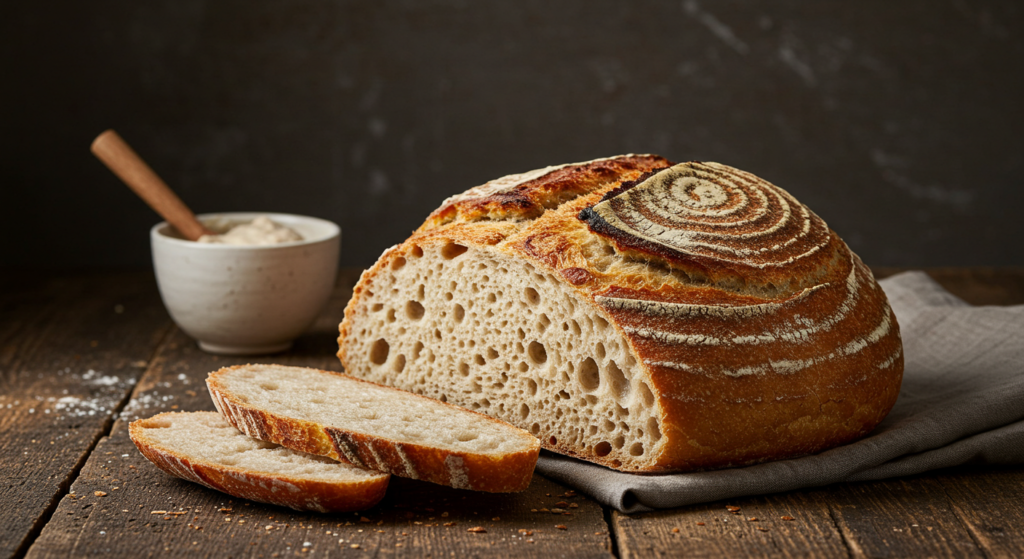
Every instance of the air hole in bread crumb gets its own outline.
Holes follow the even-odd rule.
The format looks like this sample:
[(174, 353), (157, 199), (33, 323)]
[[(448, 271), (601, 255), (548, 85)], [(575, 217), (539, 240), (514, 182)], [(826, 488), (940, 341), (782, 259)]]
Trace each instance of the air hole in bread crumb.
[(486, 361), (482, 355), (478, 354), (474, 357), (474, 362), (479, 366), (483, 366), (486, 362)]
[(657, 419), (652, 417), (647, 420), (647, 429), (649, 433), (652, 440), (656, 442), (662, 437)]
[(443, 394), (438, 398), (441, 402), (445, 402), (445, 404), (448, 400), (448, 399), (447, 395)]
[(538, 365), (544, 364), (547, 360), (547, 353), (544, 345), (536, 341), (532, 341), (528, 347), (528, 355), (533, 362)]
[(400, 256), (392, 261), (391, 266), (391, 271), (396, 271), (404, 267), (406, 263), (406, 259)]
[(612, 440), (613, 447), (617, 449), (621, 449), (624, 445), (625, 440), (623, 435), (618, 435)]
[(417, 301), (408, 301), (405, 306), (405, 313), (408, 318), (415, 321), (422, 319), (425, 313), (425, 309), (423, 305)]
[(277, 384), (272, 382), (264, 382), (259, 385), (262, 389), (269, 391), (274, 391), (279, 389), (281, 387)]
[(585, 391), (592, 392), (598, 389), (600, 385), (600, 376), (597, 363), (592, 358), (588, 358), (579, 366), (577, 377), (579, 382)]
[(552, 447), (553, 446), (557, 445), (557, 441), (558, 442), (556, 437), (553, 436), (549, 438), (549, 443)]
[(530, 432), (535, 435), (538, 435), (540, 431), (540, 425), (537, 423), (533, 423), (530, 429)]
[(655, 399), (653, 394), (649, 386), (644, 382), (640, 382), (638, 390), (641, 400), (645, 406), (649, 408), (653, 406)]
[(380, 365), (386, 362), (389, 352), (389, 344), (382, 338), (376, 341), (371, 345), (369, 357), (370, 361), (376, 365)]
[(602, 342), (598, 342), (595, 347), (595, 352), (596, 356), (600, 359), (604, 359), (606, 355), (606, 350)]
[(595, 446), (594, 449), (595, 454), (599, 457), (603, 457), (608, 455), (611, 451), (612, 447), (610, 443), (606, 441), (602, 441)]
[(417, 299), (421, 300), (425, 298), (425, 286), (424, 284), (420, 284), (417, 289)]
[(519, 414), (521, 419), (525, 419), (529, 416), (530, 412), (530, 407), (524, 403), (519, 406)]
[(605, 368), (606, 373), (610, 388), (614, 397), (621, 402), (627, 400), (630, 392), (630, 384), (629, 380), (618, 366), (614, 360), (608, 362)]
[(546, 314), (542, 313), (539, 318), (538, 323), (538, 329), (543, 333), (552, 322)]
[(387, 310), (386, 320), (388, 323), (392, 323), (396, 321), (396, 314), (395, 309), (392, 308)]
[(456, 243), (447, 243), (441, 250), (441, 256), (446, 260), (451, 260), (460, 256), (465, 253), (468, 249), (467, 247)]
[(383, 304), (381, 303), (374, 303), (371, 308), (372, 313), (373, 312), (378, 312), (383, 309)]
[(492, 304), (496, 302), (497, 298), (495, 294), (493, 293), (489, 293), (486, 298), (487, 302)]
[(453, 298), (453, 294), (450, 292), (446, 292), (444, 295), (445, 300), (447, 301), (451, 301)]
[(599, 428), (595, 425), (590, 425), (587, 431), (589, 436), (593, 436), (597, 434)]
[(540, 295), (535, 289), (531, 287), (524, 288), (524, 296), (527, 302), (532, 305), (537, 305), (540, 301)]
[(564, 390), (562, 390), (558, 392), (558, 398), (566, 400), (570, 399), (570, 394)]
[(414, 345), (412, 353), (414, 359), (418, 359), (424, 347), (423, 342), (417, 341)]
[(453, 315), (457, 323), (461, 323), (465, 316), (465, 311), (461, 304), (455, 304)]
[(599, 316), (595, 316), (594, 321), (598, 329), (604, 331), (609, 325), (608, 321), (603, 318)]
[(529, 365), (525, 362), (520, 362), (517, 368), (520, 372), (524, 373), (528, 371), (529, 369)]
[(393, 369), (395, 373), (400, 373), (404, 370), (406, 363), (406, 356), (403, 354), (399, 354), (396, 358), (393, 365)]
[(629, 449), (629, 453), (633, 456), (640, 456), (644, 454), (643, 444), (639, 442), (635, 442), (637, 443), (632, 444)]
[(492, 360), (497, 358), (499, 357), (499, 353), (493, 348), (488, 348), (487, 351), (487, 358)]
[(536, 395), (538, 388), (536, 381), (532, 379), (527, 379), (527, 393), (532, 396)]
[(466, 442), (474, 440), (478, 438), (478, 434), (474, 432), (460, 432), (456, 437), (458, 441), (462, 442)]
[(469, 375), (469, 365), (464, 362), (460, 362), (457, 367), (459, 374), (465, 377)]
[(423, 252), (421, 248), (417, 245), (413, 245), (412, 249), (410, 250), (409, 254), (416, 258), (419, 258), (423, 256)]
[(602, 429), (607, 432), (612, 432), (615, 428), (615, 424), (611, 421), (605, 418), (602, 422)]

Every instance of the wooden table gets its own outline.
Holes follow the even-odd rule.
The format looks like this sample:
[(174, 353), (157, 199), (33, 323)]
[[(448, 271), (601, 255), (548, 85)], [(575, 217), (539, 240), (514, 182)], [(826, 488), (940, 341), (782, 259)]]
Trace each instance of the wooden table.
[[(149, 273), (61, 276), (24, 275), (0, 279), (0, 553), (1, 557), (98, 556), (332, 557), (397, 556), (420, 557), (521, 556), (535, 557), (762, 556), (854, 557), (887, 556), (1024, 557), (1024, 467), (948, 470), (892, 481), (843, 484), (817, 489), (719, 502), (648, 514), (622, 515), (537, 474), (528, 492), (509, 495), (477, 494), (394, 477), (386, 499), (373, 509), (356, 514), (320, 515), (246, 502), (165, 475), (143, 459), (127, 437), (127, 422), (165, 410), (214, 410), (203, 381), (209, 370), (250, 360), (206, 355), (169, 320)], [(329, 307), (291, 352), (264, 360), (337, 370), (335, 331), (358, 271), (345, 269)], [(929, 272), (953, 292), (976, 304), (1024, 304), (1024, 270), (948, 269)], [(569, 515), (546, 512), (562, 501), (569, 503)], [(740, 514), (731, 514), (725, 506), (740, 506)], [(467, 532), (478, 525), (485, 533)]]

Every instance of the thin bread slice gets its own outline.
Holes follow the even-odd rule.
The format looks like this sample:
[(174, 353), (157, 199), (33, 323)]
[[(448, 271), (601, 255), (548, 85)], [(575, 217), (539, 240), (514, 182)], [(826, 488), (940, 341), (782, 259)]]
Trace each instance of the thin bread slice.
[(346, 512), (370, 508), (384, 496), (390, 478), (388, 474), (364, 469), (318, 456), (293, 451), (274, 444), (253, 439), (239, 432), (215, 412), (177, 412), (161, 414), (132, 422), (129, 427), (129, 436), (144, 456), (166, 473), (240, 498), (298, 509), (322, 512)]
[(527, 432), (496, 419), (404, 391), (356, 379), (344, 374), (313, 369), (272, 365), (247, 365), (224, 368), (210, 374), (206, 381), (213, 401), (226, 420), (251, 437), (276, 443), (299, 451), (326, 456), (363, 467), (458, 488), (490, 492), (512, 492), (525, 490), (529, 485), (539, 452), (539, 441)]

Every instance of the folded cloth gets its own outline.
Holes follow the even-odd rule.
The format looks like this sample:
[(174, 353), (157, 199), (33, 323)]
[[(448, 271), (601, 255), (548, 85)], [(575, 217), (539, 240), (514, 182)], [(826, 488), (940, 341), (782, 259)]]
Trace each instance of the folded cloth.
[(603, 503), (627, 514), (749, 495), (773, 493), (846, 481), (874, 480), (914, 474), (938, 468), (967, 464), (1024, 464), (1024, 305), (1009, 307), (973, 307), (948, 292), (922, 272), (908, 272), (880, 281), (898, 320), (904, 344), (905, 368), (900, 395), (888, 417), (866, 438), (815, 455), (726, 470), (651, 476), (622, 473), (570, 458), (544, 453), (536, 466), (543, 475), (579, 489)]

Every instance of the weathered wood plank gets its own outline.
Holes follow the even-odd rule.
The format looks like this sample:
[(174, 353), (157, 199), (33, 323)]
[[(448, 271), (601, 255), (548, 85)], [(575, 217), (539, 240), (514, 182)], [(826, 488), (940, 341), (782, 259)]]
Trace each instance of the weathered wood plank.
[(885, 481), (844, 484), (832, 486), (829, 497), (834, 518), (854, 556), (859, 557), (983, 557), (984, 553), (959, 520), (943, 488), (933, 476), (926, 475)]
[(830, 513), (827, 491), (807, 491), (758, 497), (752, 497), (692, 506), (674, 510), (631, 515), (613, 513), (612, 522), (621, 558), (675, 556), (698, 557), (845, 557), (849, 553)]
[[(331, 515), (309, 514), (239, 500), (166, 475), (147, 462), (127, 438), (127, 421), (173, 409), (185, 411), (214, 409), (204, 385), (206, 373), (220, 367), (255, 359), (216, 357), (200, 352), (192, 341), (176, 330), (159, 350), (109, 436), (101, 441), (72, 487), (73, 496), (65, 498), (27, 555), (31, 558), (76, 555), (135, 556), (164, 555), (217, 556), (350, 556), (467, 557), (499, 554), (532, 557), (552, 556), (609, 557), (611, 544), (600, 505), (581, 496), (565, 496), (566, 489), (537, 475), (528, 492), (509, 495), (479, 494), (394, 477), (386, 501), (361, 514)], [(337, 370), (341, 368), (335, 356), (337, 326), (347, 294), (343, 288), (310, 333), (300, 338), (291, 352), (259, 358), (264, 361)], [(563, 502), (568, 515), (546, 512)], [(479, 525), (485, 533), (466, 531)], [(168, 514), (149, 514), (156, 510), (167, 510)], [(230, 507), (231, 515), (218, 511)]]
[(949, 499), (953, 510), (961, 522), (989, 558), (1011, 558), (1024, 557), (1024, 467), (1007, 468), (960, 468), (939, 473), (934, 479), (942, 487)]
[(14, 282), (8, 280), (0, 302), (0, 430), (0, 514), (5, 519), (0, 525), (0, 558), (20, 554), (37, 534), (99, 438), (108, 431), (114, 415), (123, 403), (170, 325), (150, 276), (143, 273), (114, 276), (70, 278)]

